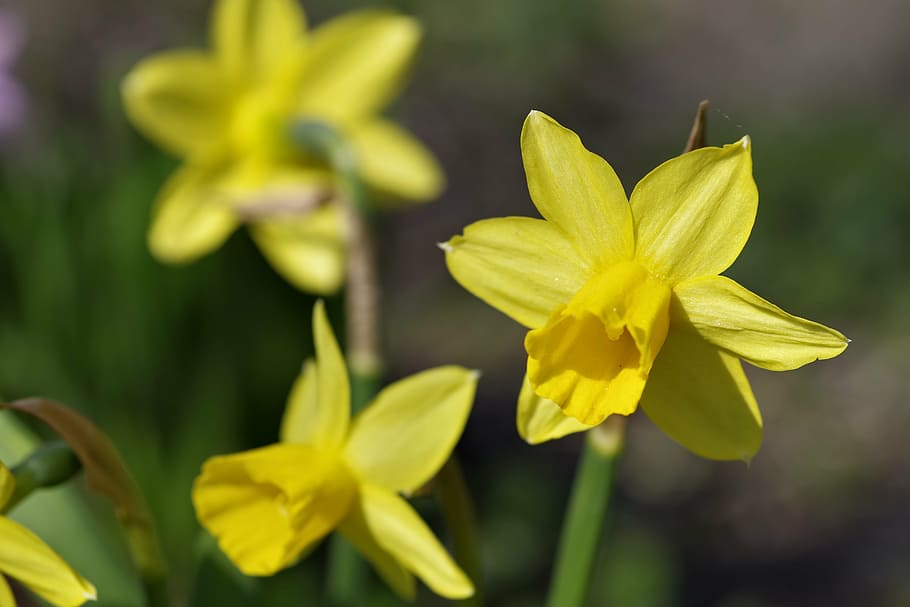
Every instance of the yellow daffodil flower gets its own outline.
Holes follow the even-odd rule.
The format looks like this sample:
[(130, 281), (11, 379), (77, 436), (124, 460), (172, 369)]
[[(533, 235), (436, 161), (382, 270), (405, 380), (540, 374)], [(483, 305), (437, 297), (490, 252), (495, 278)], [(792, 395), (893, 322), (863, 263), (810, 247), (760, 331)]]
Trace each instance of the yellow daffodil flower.
[(836, 330), (790, 315), (726, 277), (718, 276), (736, 260), (749, 236), (756, 216), (758, 196), (752, 173), (750, 138), (729, 145), (695, 150), (661, 164), (637, 183), (628, 201), (622, 185), (608, 163), (585, 148), (576, 134), (536, 110), (529, 115), (522, 130), (521, 148), (531, 198), (544, 219), (513, 217), (477, 221), (442, 246), (451, 273), (466, 289), (530, 329), (526, 336), (527, 374), (519, 399), (518, 424), (521, 435), (532, 444), (588, 429), (612, 414), (630, 415), (639, 405), (660, 428), (691, 451), (712, 459), (750, 459), (761, 443), (762, 419), (739, 359), (769, 370), (788, 370), (842, 353), (848, 340)]
[[(96, 598), (96, 591), (92, 584), (80, 576), (55, 552), (32, 532), (6, 517), (0, 515), (0, 583), (0, 607), (15, 607), (15, 602), (11, 589), (3, 576), (8, 576), (20, 582), (36, 594), (56, 607), (76, 607)], [(11, 473), (5, 465), (0, 462), (0, 511), (14, 492), (15, 481)]]
[(350, 420), (350, 388), (344, 361), (320, 301), (313, 311), (316, 361), (307, 361), (291, 392), (282, 425), (281, 443), (241, 453), (210, 458), (194, 486), (193, 499), (199, 520), (217, 538), (222, 549), (245, 575), (268, 576), (296, 562), (307, 550), (336, 528), (372, 563), (379, 574), (403, 598), (415, 597), (415, 574), (437, 593), (448, 598), (464, 598), (473, 594), (473, 586), (410, 505), (398, 494), (414, 491), (433, 477), (449, 456), (461, 434), (471, 408), (478, 373), (460, 367), (446, 366), (425, 371), (387, 386), (363, 411)]
[(333, 201), (335, 186), (329, 169), (293, 146), (288, 135), (293, 120), (320, 121), (334, 127), (348, 139), (356, 155), (361, 178), (377, 193), (399, 201), (424, 201), (437, 196), (445, 181), (433, 156), (412, 135), (376, 114), (398, 93), (420, 38), (420, 28), (412, 18), (379, 11), (356, 12), (335, 19), (308, 34), (303, 12), (296, 0), (217, 0), (213, 13), (210, 51), (187, 49), (162, 52), (139, 63), (127, 76), (121, 89), (128, 116), (145, 135), (185, 161), (160, 192), (148, 238), (151, 251), (160, 260), (172, 263), (190, 262), (218, 247), (240, 223), (249, 223), (253, 238), (274, 268), (298, 289), (325, 294), (337, 290), (344, 278), (344, 226), (338, 206)]

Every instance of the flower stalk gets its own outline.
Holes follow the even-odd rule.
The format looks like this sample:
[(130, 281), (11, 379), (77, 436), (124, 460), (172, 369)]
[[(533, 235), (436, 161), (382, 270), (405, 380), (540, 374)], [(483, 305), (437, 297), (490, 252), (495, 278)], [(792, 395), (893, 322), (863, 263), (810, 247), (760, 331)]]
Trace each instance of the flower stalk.
[(52, 441), (42, 446), (13, 468), (12, 472), (15, 479), (15, 488), (10, 498), (0, 510), (0, 514), (4, 514), (12, 509), (37, 489), (57, 486), (68, 481), (81, 471), (81, 465), (78, 459), (70, 447), (62, 441)]
[(546, 605), (550, 607), (581, 607), (584, 603), (611, 496), (615, 464), (622, 450), (626, 417), (615, 415), (608, 418), (605, 422), (586, 433), (581, 459), (574, 483), (557, 553), (556, 564)]

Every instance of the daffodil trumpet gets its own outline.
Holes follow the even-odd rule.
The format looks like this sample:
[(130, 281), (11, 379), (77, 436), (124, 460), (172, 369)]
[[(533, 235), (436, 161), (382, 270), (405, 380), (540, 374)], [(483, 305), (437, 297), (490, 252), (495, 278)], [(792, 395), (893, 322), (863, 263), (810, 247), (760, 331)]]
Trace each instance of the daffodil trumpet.
[(463, 429), (473, 402), (478, 373), (456, 366), (435, 367), (394, 383), (381, 390), (368, 406), (351, 418), (350, 385), (345, 364), (321, 301), (314, 308), (313, 323), (317, 359), (306, 361), (291, 391), (281, 427), (281, 442), (247, 452), (213, 457), (206, 462), (194, 485), (193, 501), (199, 521), (216, 537), (223, 552), (247, 575), (268, 576), (293, 564), (335, 529), (356, 547), (397, 594), (412, 599), (416, 592), (415, 577), (424, 581), (436, 594), (457, 600), (473, 595), (474, 586), (402, 495), (415, 491), (434, 476), (448, 458)]

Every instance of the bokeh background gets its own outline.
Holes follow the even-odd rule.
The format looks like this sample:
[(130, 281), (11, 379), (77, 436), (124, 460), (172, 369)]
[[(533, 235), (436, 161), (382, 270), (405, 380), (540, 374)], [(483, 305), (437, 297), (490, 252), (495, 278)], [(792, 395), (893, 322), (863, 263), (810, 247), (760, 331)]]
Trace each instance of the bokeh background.
[[(759, 3), (653, 0), (544, 2), (497, 0), (367, 2), (312, 0), (305, 7), (315, 25), (350, 8), (384, 5), (420, 18), (427, 33), (410, 85), (389, 112), (429, 143), (448, 173), (449, 189), (433, 204), (384, 216), (380, 225), (388, 379), (446, 362), (483, 369), (476, 406), (458, 451), (476, 499), (490, 606), (521, 607), (541, 604), (580, 443), (576, 436), (533, 448), (522, 443), (514, 428), (514, 410), (523, 365), (522, 328), (464, 292), (448, 275), (436, 244), (485, 217), (532, 214), (517, 145), (522, 120), (531, 108), (543, 109), (580, 134), (588, 147), (609, 160), (628, 189), (653, 166), (682, 150), (698, 100), (710, 98), (709, 142), (720, 145), (751, 134), (761, 203), (753, 238), (728, 274), (791, 312), (837, 327), (854, 340), (843, 356), (784, 375), (747, 368), (765, 417), (765, 444), (751, 465), (703, 461), (679, 448), (638, 414), (633, 417), (590, 605), (707, 607), (904, 606), (910, 602), (910, 195), (910, 7), (905, 0), (775, 0)], [(157, 49), (205, 45), (208, 1), (5, 0), (25, 25), (25, 46), (10, 70), (26, 94), (25, 113), (0, 142), (0, 395), (9, 399), (38, 394), (61, 400), (90, 415), (114, 437), (150, 499), (173, 570), (175, 594), (183, 605), (319, 605), (324, 551), (271, 580), (242, 580), (216, 555), (195, 522), (189, 498), (192, 480), (205, 456), (271, 443), (293, 377), (310, 349), (309, 317), (313, 299), (288, 287), (268, 266), (242, 230), (216, 253), (186, 267), (164, 267), (151, 258), (144, 241), (153, 195), (176, 163), (132, 131), (119, 105), (119, 81), (134, 62)], [(34, 497), (17, 512), (102, 588), (102, 606), (143, 604), (108, 506), (76, 485)], [(9, 416), (0, 418), (0, 457), (13, 462), (34, 440)], [(373, 605), (395, 605), (377, 583)], [(433, 521), (437, 511), (426, 498), (418, 504)], [(332, 298), (330, 308), (338, 320), (341, 300)]]

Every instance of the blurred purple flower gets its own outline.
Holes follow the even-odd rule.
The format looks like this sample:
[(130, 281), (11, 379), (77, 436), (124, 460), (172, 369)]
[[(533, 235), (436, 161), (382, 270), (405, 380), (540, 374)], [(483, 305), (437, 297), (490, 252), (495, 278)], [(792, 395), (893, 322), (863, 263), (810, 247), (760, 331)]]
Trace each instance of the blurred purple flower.
[(22, 87), (13, 76), (11, 72), (12, 67), (22, 48), (25, 37), (25, 30), (22, 21), (14, 14), (8, 11), (0, 10), (0, 137), (11, 134), (17, 130), (21, 125), (26, 106), (25, 92)]

